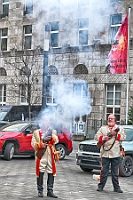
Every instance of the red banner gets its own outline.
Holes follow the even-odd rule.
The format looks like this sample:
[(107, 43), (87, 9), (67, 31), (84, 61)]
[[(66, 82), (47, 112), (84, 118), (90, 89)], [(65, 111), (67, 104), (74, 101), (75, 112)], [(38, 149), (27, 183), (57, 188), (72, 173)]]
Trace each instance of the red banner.
[(110, 71), (111, 74), (121, 74), (126, 73), (127, 67), (127, 57), (128, 41), (128, 14), (126, 14), (126, 16), (122, 24), (119, 29), (114, 38), (114, 41), (111, 49), (109, 55)]

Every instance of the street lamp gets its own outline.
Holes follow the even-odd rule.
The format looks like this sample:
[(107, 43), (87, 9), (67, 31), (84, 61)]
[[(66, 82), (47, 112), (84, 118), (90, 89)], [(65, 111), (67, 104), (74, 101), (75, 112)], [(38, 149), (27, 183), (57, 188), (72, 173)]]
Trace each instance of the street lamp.
[(48, 83), (50, 79), (49, 80), (48, 73), (48, 59), (49, 45), (49, 41), (48, 39), (44, 39), (44, 54), (43, 69), (43, 79), (42, 94), (42, 109), (43, 111), (46, 107), (46, 102), (47, 92), (47, 88), (49, 83)]
[(48, 61), (49, 45), (49, 38), (50, 26), (51, 25), (47, 24), (45, 26), (45, 32), (44, 47), (44, 55), (43, 70), (43, 78), (42, 93), (42, 109), (43, 111), (46, 107), (46, 102), (47, 96), (49, 92), (50, 86), (50, 82), (51, 78), (52, 77), (48, 76)]

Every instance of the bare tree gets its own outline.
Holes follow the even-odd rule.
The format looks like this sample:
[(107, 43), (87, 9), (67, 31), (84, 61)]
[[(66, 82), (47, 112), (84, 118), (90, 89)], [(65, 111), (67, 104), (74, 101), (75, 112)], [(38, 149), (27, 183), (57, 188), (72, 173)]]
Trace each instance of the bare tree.
[(26, 102), (27, 102), (28, 106), (29, 119), (31, 119), (31, 106), (36, 104), (39, 102), (41, 102), (41, 98), (40, 91), (42, 91), (41, 87), (40, 89), (40, 84), (42, 83), (40, 79), (42, 78), (42, 68), (43, 50), (39, 47), (37, 47), (37, 48), (31, 51), (17, 51), (16, 49), (12, 49), (11, 52), (11, 56), (6, 58), (5, 59), (5, 64), (11, 67), (13, 71), (11, 78), (11, 81), (12, 87), (19, 88), (14, 90), (16, 94)]

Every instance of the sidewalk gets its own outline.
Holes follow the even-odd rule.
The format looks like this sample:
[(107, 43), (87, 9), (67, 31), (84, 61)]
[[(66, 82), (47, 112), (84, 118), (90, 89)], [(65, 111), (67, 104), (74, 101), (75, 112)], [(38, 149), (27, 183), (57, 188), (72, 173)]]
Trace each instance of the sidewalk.
[[(111, 180), (111, 176), (109, 174), (108, 180), (103, 192), (96, 192), (98, 182), (93, 179), (93, 174), (99, 174), (99, 171), (92, 171), (91, 173), (83, 172), (80, 167), (76, 165), (76, 152), (78, 148), (79, 141), (73, 141), (73, 152), (58, 164), (57, 165), (57, 175), (55, 178), (54, 191), (55, 195), (59, 196), (58, 200), (96, 200), (94, 199), (103, 200), (133, 200), (133, 188), (132, 190), (133, 182), (133, 175), (130, 177), (120, 177), (120, 183), (121, 187), (124, 192), (123, 194), (114, 193)], [(25, 157), (17, 157), (11, 161), (7, 161), (0, 159), (1, 172), (0, 175), (0, 200), (36, 200), (40, 199), (44, 200), (50, 200), (54, 199), (46, 196), (46, 173), (44, 179), (44, 198), (39, 198), (37, 195), (36, 183), (35, 168), (35, 161), (33, 158)]]

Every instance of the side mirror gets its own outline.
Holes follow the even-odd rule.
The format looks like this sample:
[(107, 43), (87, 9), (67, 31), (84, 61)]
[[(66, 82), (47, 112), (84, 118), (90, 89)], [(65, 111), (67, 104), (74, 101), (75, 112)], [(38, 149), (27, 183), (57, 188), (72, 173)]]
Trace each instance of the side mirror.
[(25, 135), (30, 134), (32, 133), (28, 130), (26, 130), (25, 133)]

